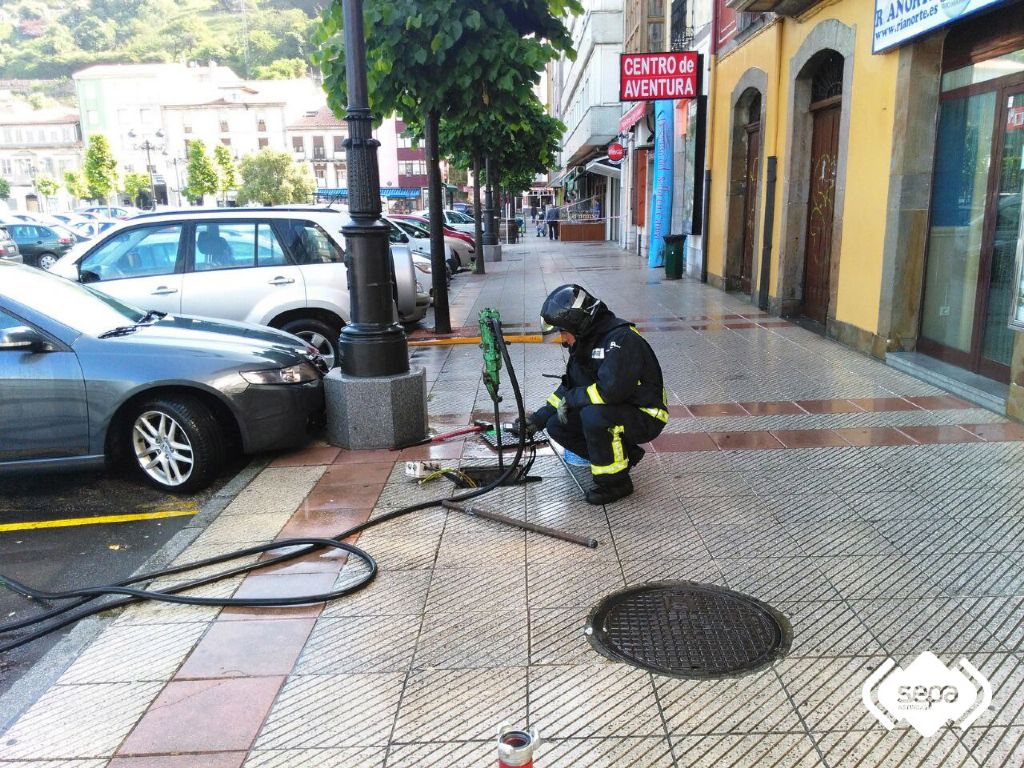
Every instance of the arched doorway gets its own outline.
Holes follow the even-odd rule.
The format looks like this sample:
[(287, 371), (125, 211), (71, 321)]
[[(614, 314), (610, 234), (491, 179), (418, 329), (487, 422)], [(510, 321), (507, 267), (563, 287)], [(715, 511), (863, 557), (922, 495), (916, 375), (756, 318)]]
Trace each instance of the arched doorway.
[(40, 205), (38, 196), (33, 193), (28, 193), (25, 198), (26, 210), (29, 212), (40, 212)]
[(825, 326), (829, 310), (831, 264), (836, 184), (839, 154), (840, 121), (842, 100), (844, 58), (835, 51), (827, 51), (820, 58), (811, 80), (811, 101), (809, 107), (812, 120), (810, 159), (810, 173), (807, 205), (804, 262), (802, 314), (817, 323)]
[(761, 202), (760, 172), (762, 161), (761, 125), (764, 119), (764, 94), (768, 79), (761, 70), (751, 69), (741, 78), (733, 92), (730, 137), (728, 203), (725, 242), (724, 287), (728, 290), (739, 290), (751, 297), (756, 289), (758, 261), (756, 255), (759, 236), (758, 218)]

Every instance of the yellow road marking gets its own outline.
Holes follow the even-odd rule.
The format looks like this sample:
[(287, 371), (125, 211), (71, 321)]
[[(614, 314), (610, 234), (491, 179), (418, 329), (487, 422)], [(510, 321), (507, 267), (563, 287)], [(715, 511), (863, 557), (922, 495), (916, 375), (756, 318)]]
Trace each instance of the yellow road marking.
[(186, 516), (192, 516), (198, 513), (198, 508), (187, 508), (135, 514), (114, 515), (29, 522), (0, 524), (0, 532), (5, 532), (49, 528), (68, 527), (88, 525), (130, 522)]

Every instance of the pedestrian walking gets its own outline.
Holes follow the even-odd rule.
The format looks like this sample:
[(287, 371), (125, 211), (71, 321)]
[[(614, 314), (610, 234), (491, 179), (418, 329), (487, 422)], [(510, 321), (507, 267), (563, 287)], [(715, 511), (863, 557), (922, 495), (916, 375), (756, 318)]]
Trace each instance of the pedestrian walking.
[(607, 504), (632, 494), (633, 487), (629, 472), (646, 454), (639, 444), (650, 442), (661, 433), (668, 420), (662, 371), (655, 353), (633, 324), (616, 316), (605, 304), (578, 285), (566, 284), (555, 289), (544, 302), (541, 312), (544, 333), (560, 331), (563, 346), (570, 350), (570, 357), (562, 383), (540, 409), (528, 415), (524, 425), (517, 419), (513, 427), (516, 434), (524, 428), (529, 436), (544, 428), (549, 437), (569, 451), (589, 460), (595, 487), (586, 494), (587, 502), (596, 505)]
[(556, 205), (551, 205), (547, 210), (545, 214), (545, 220), (547, 227), (548, 235), (549, 239), (555, 240), (559, 239), (559, 220), (560, 210)]
[(531, 215), (531, 223), (536, 223), (537, 219), (538, 209), (536, 204), (532, 204), (530, 209)]

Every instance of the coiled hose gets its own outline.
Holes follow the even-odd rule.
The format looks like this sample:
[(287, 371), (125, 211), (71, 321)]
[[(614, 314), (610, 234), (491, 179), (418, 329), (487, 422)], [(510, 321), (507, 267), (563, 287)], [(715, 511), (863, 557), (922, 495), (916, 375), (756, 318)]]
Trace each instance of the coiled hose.
[[(367, 586), (377, 576), (377, 563), (369, 553), (343, 540), (375, 526), (417, 511), (440, 506), (442, 501), (457, 502), (479, 497), (498, 487), (517, 470), (525, 450), (526, 430), (521, 430), (515, 456), (512, 462), (490, 483), (454, 496), (425, 501), (394, 510), (343, 531), (332, 538), (293, 538), (250, 547), (197, 561), (143, 574), (109, 585), (88, 587), (61, 592), (49, 592), (32, 588), (8, 576), (0, 574), (0, 585), (34, 600), (47, 601), (73, 601), (65, 605), (26, 619), (0, 626), (0, 637), (29, 627), (38, 627), (34, 631), (0, 646), (0, 653), (7, 652), (95, 614), (145, 600), (203, 606), (238, 607), (283, 607), (329, 601), (354, 593)], [(366, 562), (368, 572), (357, 581), (342, 588), (321, 594), (266, 598), (224, 598), (187, 596), (179, 593), (235, 576), (293, 560), (327, 547), (345, 551)], [(131, 586), (250, 556), (296, 546), (301, 548), (260, 562), (243, 565), (156, 591)], [(498, 320), (489, 319), (506, 366), (521, 422), (525, 422), (525, 408), (521, 391)], [(97, 605), (88, 604), (105, 595), (123, 596)]]

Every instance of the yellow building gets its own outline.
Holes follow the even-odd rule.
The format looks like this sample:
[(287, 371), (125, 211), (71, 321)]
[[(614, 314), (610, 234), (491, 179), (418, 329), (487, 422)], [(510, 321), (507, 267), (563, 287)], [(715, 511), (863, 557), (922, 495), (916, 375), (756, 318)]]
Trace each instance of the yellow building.
[(1020, 277), (1024, 140), (1024, 1), (999, 0), (717, 0), (706, 164), (710, 171), (707, 252), (709, 281), (722, 288), (749, 294), (752, 302), (774, 313), (794, 317), (857, 349), (971, 391), (990, 405), (1005, 397), (1010, 416), (1024, 416), (1024, 338), (1011, 322), (1024, 322), (1024, 297)]

